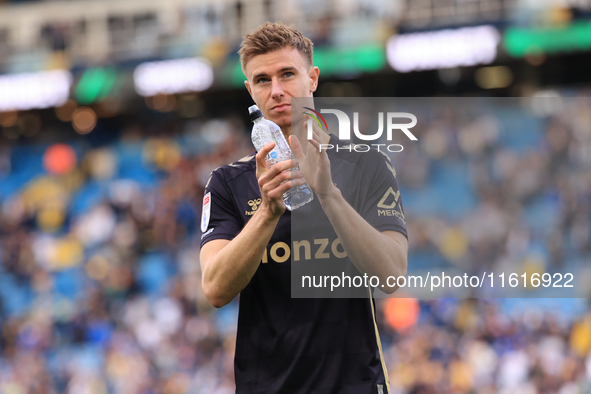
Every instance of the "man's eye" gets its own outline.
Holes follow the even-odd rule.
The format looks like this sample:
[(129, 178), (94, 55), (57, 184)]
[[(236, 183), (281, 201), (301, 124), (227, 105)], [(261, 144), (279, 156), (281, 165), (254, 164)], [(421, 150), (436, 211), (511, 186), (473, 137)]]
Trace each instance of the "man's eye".
[(268, 78), (259, 78), (257, 81), (257, 83), (264, 83), (268, 81)]
[(284, 77), (290, 77), (294, 75), (294, 73), (292, 72), (286, 72), (284, 75)]

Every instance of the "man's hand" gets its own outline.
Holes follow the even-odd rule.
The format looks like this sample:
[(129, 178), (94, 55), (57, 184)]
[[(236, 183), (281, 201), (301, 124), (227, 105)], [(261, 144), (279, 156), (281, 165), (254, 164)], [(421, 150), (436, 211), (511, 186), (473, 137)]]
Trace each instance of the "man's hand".
[(267, 169), (265, 158), (275, 146), (275, 142), (270, 142), (263, 147), (256, 155), (256, 175), (261, 193), (262, 204), (257, 211), (268, 212), (273, 218), (281, 216), (285, 211), (286, 207), (282, 199), (283, 194), (292, 187), (303, 185), (305, 181), (303, 171), (287, 171), (298, 165), (298, 160), (287, 160), (279, 162)]
[[(295, 157), (300, 164), (300, 168), (303, 173), (306, 180), (318, 197), (321, 202), (326, 198), (333, 194), (337, 190), (333, 183), (330, 168), (330, 161), (325, 150), (321, 150), (321, 141), (320, 132), (317, 124), (313, 124), (313, 138), (308, 140), (307, 148), (305, 153), (297, 137), (293, 135), (288, 138)], [(308, 116), (303, 126), (306, 127), (306, 122), (311, 121)]]

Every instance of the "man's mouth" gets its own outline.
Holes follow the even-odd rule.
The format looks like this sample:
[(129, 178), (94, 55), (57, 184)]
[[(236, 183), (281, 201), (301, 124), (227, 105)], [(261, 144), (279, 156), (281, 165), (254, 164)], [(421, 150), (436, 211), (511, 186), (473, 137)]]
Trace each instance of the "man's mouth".
[(290, 108), (290, 104), (286, 103), (287, 104), (283, 104), (277, 105), (272, 107), (272, 111), (278, 112), (282, 112)]

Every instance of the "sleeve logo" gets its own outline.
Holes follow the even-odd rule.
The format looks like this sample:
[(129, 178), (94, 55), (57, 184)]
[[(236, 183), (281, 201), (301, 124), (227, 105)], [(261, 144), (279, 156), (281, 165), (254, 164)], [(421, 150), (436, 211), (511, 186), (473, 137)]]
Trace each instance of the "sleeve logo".
[(208, 227), (210, 218), (211, 198), (211, 192), (207, 192), (204, 197), (202, 210), (201, 225), (201, 231), (202, 233), (206, 232), (206, 231)]
[[(400, 194), (400, 191), (394, 192), (392, 187), (389, 187), (389, 188), (384, 195), (380, 201), (377, 205), (380, 208), (389, 209), (393, 209), (397, 205)], [(386, 202), (389, 198), (390, 196), (394, 196), (393, 197), (392, 201), (388, 204), (386, 204)]]
[(377, 207), (383, 209), (378, 209), (378, 216), (394, 216), (401, 220), (405, 224), (406, 224), (404, 215), (401, 208), (399, 204), (400, 198), (400, 191), (394, 192), (393, 188), (390, 186), (377, 205)]

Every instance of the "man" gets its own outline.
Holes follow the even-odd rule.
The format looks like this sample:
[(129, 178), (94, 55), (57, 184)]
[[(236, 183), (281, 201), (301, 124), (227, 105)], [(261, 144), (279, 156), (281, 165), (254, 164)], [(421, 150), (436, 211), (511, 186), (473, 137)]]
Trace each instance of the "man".
[[(207, 184), (203, 208), (201, 262), (205, 295), (214, 307), (222, 307), (241, 293), (235, 361), (236, 393), (316, 393), (379, 394), (389, 392), (388, 380), (376, 326), (374, 304), (369, 292), (366, 298), (327, 299), (323, 298), (290, 298), (290, 252), (272, 253), (279, 244), (287, 251), (291, 242), (291, 214), (282, 202), (283, 193), (307, 180), (315, 194), (315, 200), (298, 210), (317, 208), (324, 213), (347, 256), (359, 272), (377, 276), (385, 284), (388, 276), (406, 275), (407, 242), (405, 222), (395, 216), (379, 217), (375, 206), (387, 190), (399, 191), (395, 177), (387, 167), (386, 158), (376, 151), (359, 159), (351, 156), (356, 153), (328, 153), (319, 149), (320, 144), (339, 143), (337, 139), (315, 126), (313, 140), (306, 140), (303, 126), (292, 134), (291, 98), (312, 96), (318, 85), (319, 69), (313, 66), (311, 41), (296, 30), (279, 23), (267, 23), (245, 38), (239, 51), (247, 89), (265, 117), (279, 125), (291, 144), (296, 160), (280, 162), (266, 169), (265, 158), (275, 144), (269, 143), (257, 153), (214, 171)], [(377, 165), (374, 176), (366, 176), (367, 220), (350, 205), (349, 200), (361, 211), (364, 204), (343, 187), (349, 178), (343, 174), (345, 168), (362, 173), (367, 167), (365, 162)], [(301, 171), (286, 171), (298, 165)]]

